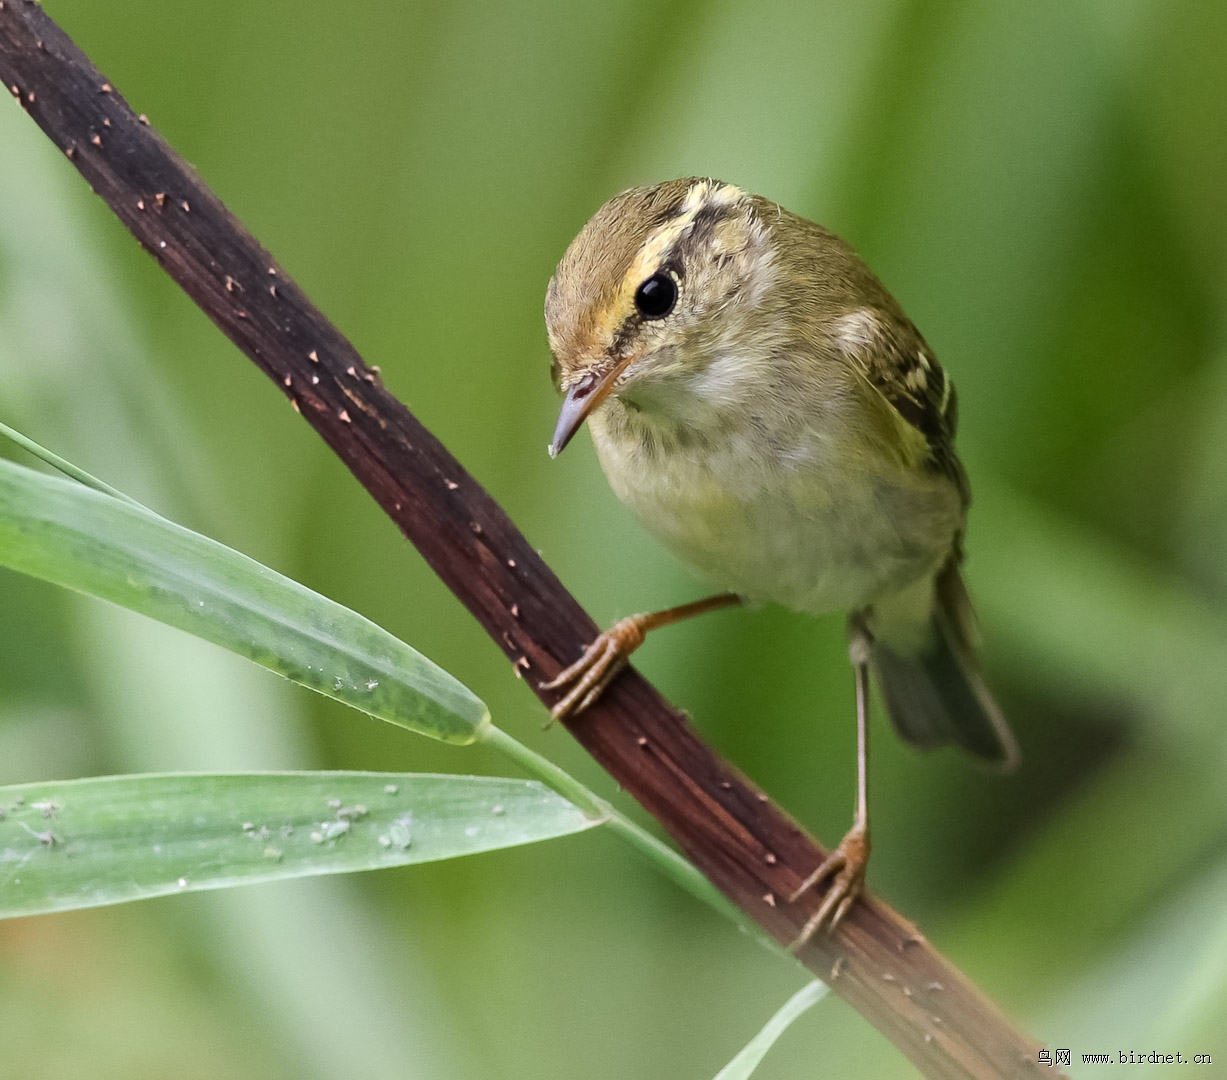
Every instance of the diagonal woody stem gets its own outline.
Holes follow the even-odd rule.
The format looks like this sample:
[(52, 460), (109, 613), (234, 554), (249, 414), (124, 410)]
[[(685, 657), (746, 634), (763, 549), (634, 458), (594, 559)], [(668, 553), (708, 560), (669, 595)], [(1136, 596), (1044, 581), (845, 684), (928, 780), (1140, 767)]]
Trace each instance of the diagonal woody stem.
[[(0, 0), (0, 80), (156, 260), (229, 338), (273, 380), (388, 514), (534, 687), (555, 677), (597, 633), (597, 628), (489, 495), (379, 381), (350, 344), (156, 131), (130, 107), (59, 27), (32, 0)], [(643, 678), (629, 670), (588, 711), (566, 725), (574, 736), (667, 830), (690, 859), (741, 910), (783, 944), (794, 939), (822, 896), (790, 906), (783, 902), (825, 856), (815, 842), (748, 780), (714, 753)], [(817, 935), (798, 957), (893, 1041), (926, 1077), (944, 1080), (1061, 1075), (1037, 1063), (1038, 1044), (1018, 1031), (904, 919), (875, 897), (865, 896), (831, 937)], [(539, 690), (548, 707), (557, 695)]]

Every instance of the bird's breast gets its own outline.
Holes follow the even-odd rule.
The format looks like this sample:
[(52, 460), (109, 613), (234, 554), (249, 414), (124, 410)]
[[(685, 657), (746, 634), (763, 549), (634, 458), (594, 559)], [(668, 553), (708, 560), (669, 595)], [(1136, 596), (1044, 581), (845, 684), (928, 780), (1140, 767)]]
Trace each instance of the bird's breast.
[(963, 517), (957, 491), (941, 477), (920, 473), (874, 450), (873, 442), (849, 427), (838, 409), (800, 415), (770, 408), (741, 408), (708, 424), (685, 423), (611, 398), (589, 421), (598, 456), (613, 490), (658, 540), (720, 586), (753, 600), (774, 602), (813, 613), (860, 608), (933, 572), (948, 554)]

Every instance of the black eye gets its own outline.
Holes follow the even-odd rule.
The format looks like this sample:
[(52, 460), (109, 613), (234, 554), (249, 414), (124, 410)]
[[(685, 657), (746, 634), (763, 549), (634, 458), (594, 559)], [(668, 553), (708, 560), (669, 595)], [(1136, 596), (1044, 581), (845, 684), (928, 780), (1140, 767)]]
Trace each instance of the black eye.
[(635, 305), (642, 316), (648, 319), (657, 319), (665, 317), (674, 309), (678, 296), (677, 282), (668, 274), (662, 272), (653, 275), (641, 284), (635, 294)]

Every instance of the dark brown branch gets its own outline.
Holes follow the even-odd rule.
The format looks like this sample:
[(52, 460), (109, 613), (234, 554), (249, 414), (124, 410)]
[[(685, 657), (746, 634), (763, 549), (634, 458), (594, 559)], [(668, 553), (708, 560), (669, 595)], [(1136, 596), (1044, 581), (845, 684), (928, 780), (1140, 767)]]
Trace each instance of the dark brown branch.
[[(382, 385), (355, 350), (142, 116), (138, 116), (60, 29), (31, 0), (0, 0), (0, 79), (151, 255), (234, 343), (267, 374), (340, 457), (533, 686), (554, 676), (595, 634), (597, 628), (488, 494)], [(657, 818), (704, 874), (747, 914), (783, 943), (793, 939), (820, 898), (812, 896), (793, 906), (784, 901), (824, 856), (817, 844), (742, 775), (714, 754), (646, 681), (630, 670), (568, 729), (620, 784)], [(945, 1080), (1058, 1075), (1037, 1063), (1037, 1044), (1011, 1028), (989, 1001), (900, 916), (875, 897), (854, 906), (835, 938), (818, 938), (800, 958), (894, 1042), (926, 1076)]]

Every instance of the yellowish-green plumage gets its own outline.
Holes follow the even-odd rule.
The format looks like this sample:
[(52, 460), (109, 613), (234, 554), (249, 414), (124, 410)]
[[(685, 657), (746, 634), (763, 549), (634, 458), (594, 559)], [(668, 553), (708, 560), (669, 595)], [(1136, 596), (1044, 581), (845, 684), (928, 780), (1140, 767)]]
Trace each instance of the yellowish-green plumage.
[[(906, 739), (924, 747), (952, 740), (1001, 765), (1014, 761), (1014, 744), (974, 665), (969, 610), (957, 571), (970, 492), (954, 448), (955, 392), (923, 339), (882, 285), (845, 241), (767, 200), (714, 180), (687, 178), (625, 192), (603, 206), (569, 247), (549, 285), (545, 311), (558, 388), (566, 395), (560, 443), (587, 417), (600, 461), (614, 491), (661, 542), (724, 588), (756, 601), (773, 601), (804, 612), (860, 611), (874, 637), (873, 660), (892, 718)], [(637, 305), (638, 289), (656, 274), (668, 278), (677, 298), (666, 315), (646, 317)]]

